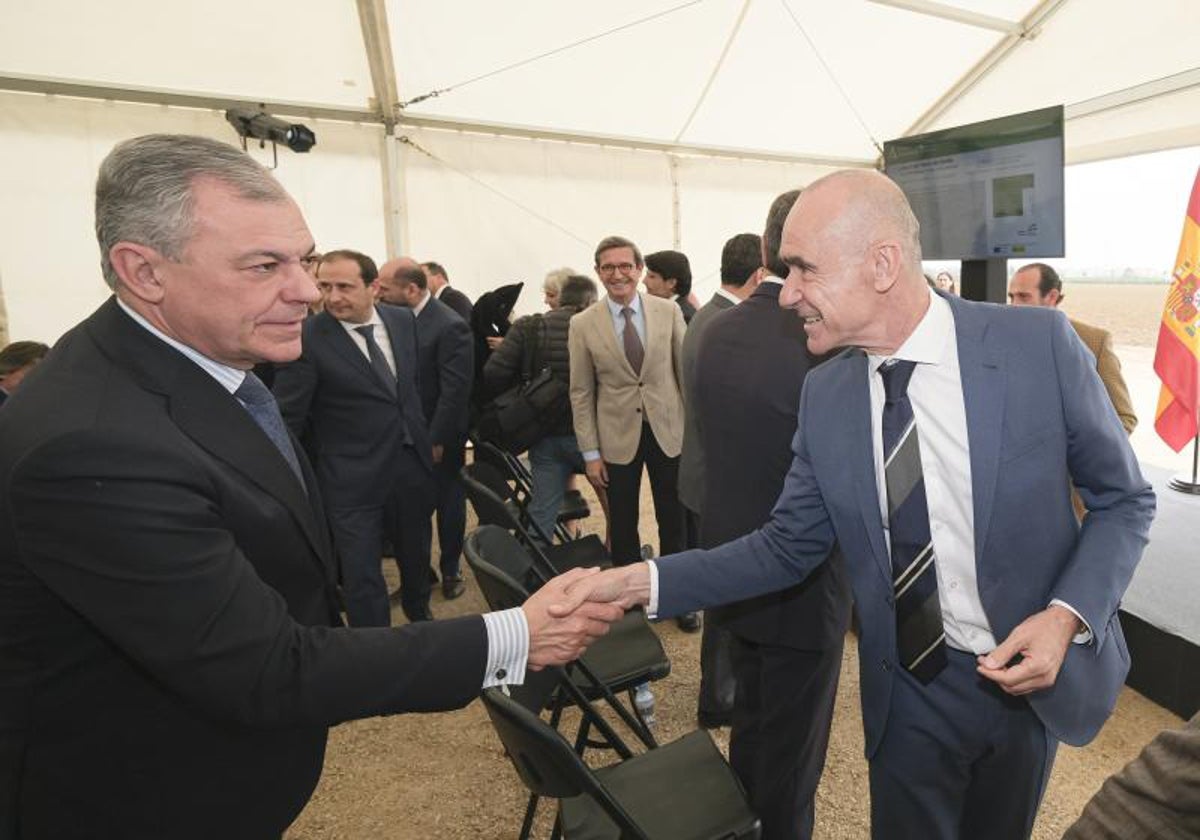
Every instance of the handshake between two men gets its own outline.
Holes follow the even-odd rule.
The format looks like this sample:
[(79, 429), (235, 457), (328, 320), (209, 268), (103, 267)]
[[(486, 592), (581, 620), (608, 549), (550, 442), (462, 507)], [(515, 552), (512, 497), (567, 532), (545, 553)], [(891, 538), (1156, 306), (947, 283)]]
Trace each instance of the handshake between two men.
[(650, 579), (647, 563), (638, 564), (602, 571), (598, 568), (577, 568), (555, 577), (530, 596), (522, 606), (529, 628), (528, 668), (535, 671), (547, 666), (562, 666), (580, 657), (590, 644), (607, 632), (611, 624), (621, 619), (628, 608), (649, 603)]

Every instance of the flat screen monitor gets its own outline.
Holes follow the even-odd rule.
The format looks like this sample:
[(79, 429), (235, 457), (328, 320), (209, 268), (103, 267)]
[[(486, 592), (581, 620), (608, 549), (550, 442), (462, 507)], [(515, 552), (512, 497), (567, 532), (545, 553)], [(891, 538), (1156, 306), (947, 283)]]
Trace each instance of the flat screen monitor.
[(924, 259), (966, 259), (1060, 257), (1064, 255), (1063, 107), (1058, 106), (894, 140), (884, 143), (885, 171), (904, 191), (921, 225), (921, 242)]

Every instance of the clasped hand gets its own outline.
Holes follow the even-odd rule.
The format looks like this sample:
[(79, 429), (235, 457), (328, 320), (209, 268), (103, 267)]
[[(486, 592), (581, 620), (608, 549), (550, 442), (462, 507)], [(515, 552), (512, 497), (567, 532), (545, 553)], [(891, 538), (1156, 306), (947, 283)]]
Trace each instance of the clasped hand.
[(573, 598), (566, 593), (572, 585), (597, 577), (599, 568), (576, 568), (549, 581), (526, 600), (522, 607), (526, 616), (530, 636), (528, 666), (533, 671), (549, 666), (561, 666), (578, 658), (594, 640), (607, 633), (610, 625), (624, 616), (624, 608), (618, 603), (588, 601), (578, 591)]
[(1007, 693), (1017, 696), (1048, 688), (1054, 684), (1072, 640), (1079, 628), (1079, 622), (1074, 614), (1060, 606), (1055, 605), (1028, 618), (1014, 629), (1011, 634), (990, 653), (979, 657), (977, 669), (979, 674), (996, 683)]
[(563, 665), (579, 657), (593, 641), (606, 633), (611, 623), (620, 619), (628, 608), (647, 602), (649, 590), (649, 573), (644, 562), (629, 566), (602, 571), (597, 568), (573, 569), (551, 580), (529, 598), (523, 606), (530, 629), (529, 667), (535, 671), (548, 666)]

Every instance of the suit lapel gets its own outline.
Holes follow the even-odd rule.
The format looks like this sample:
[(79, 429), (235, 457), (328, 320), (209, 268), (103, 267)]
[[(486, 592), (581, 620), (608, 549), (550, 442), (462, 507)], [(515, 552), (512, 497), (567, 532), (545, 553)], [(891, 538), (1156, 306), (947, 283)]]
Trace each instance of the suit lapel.
[(842, 375), (848, 379), (848, 385), (836, 391), (847, 396), (843, 405), (849, 433), (846, 437), (848, 448), (844, 455), (844, 462), (852, 465), (848, 473), (854, 477), (854, 491), (872, 552), (877, 566), (888, 586), (892, 586), (892, 573), (889, 554), (885, 545), (878, 490), (876, 483), (867, 355), (859, 350), (854, 350), (838, 362), (844, 369)]
[[(319, 329), (329, 342), (330, 346), (361, 376), (370, 382), (376, 390), (386, 394), (384, 386), (379, 380), (366, 357), (341, 323), (324, 311), (316, 317), (321, 319)], [(389, 395), (395, 400), (395, 394)]]
[(998, 475), (1007, 381), (1003, 353), (988, 341), (988, 322), (979, 309), (962, 304), (953, 298), (949, 298), (954, 318), (967, 425), (972, 484), (976, 562), (981, 558), (988, 531)]
[[(289, 466), (240, 403), (200, 367), (138, 325), (110, 299), (90, 320), (96, 340), (146, 389), (165, 397), (169, 416), (181, 431), (205, 450), (284, 505), (300, 527), (322, 563), (329, 564), (332, 559), (322, 520), (314, 516), (314, 507)], [(317, 493), (315, 479), (309, 469), (305, 473), (310, 493)], [(302, 463), (305, 456), (293, 440)]]

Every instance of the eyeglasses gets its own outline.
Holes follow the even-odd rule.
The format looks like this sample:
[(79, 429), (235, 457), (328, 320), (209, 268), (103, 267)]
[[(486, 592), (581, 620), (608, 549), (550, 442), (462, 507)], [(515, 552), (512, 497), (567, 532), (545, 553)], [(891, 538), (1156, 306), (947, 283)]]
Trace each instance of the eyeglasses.
[(624, 275), (628, 275), (632, 273), (636, 267), (634, 264), (626, 262), (617, 264), (603, 264), (597, 267), (600, 274), (607, 276), (611, 276), (618, 272)]

